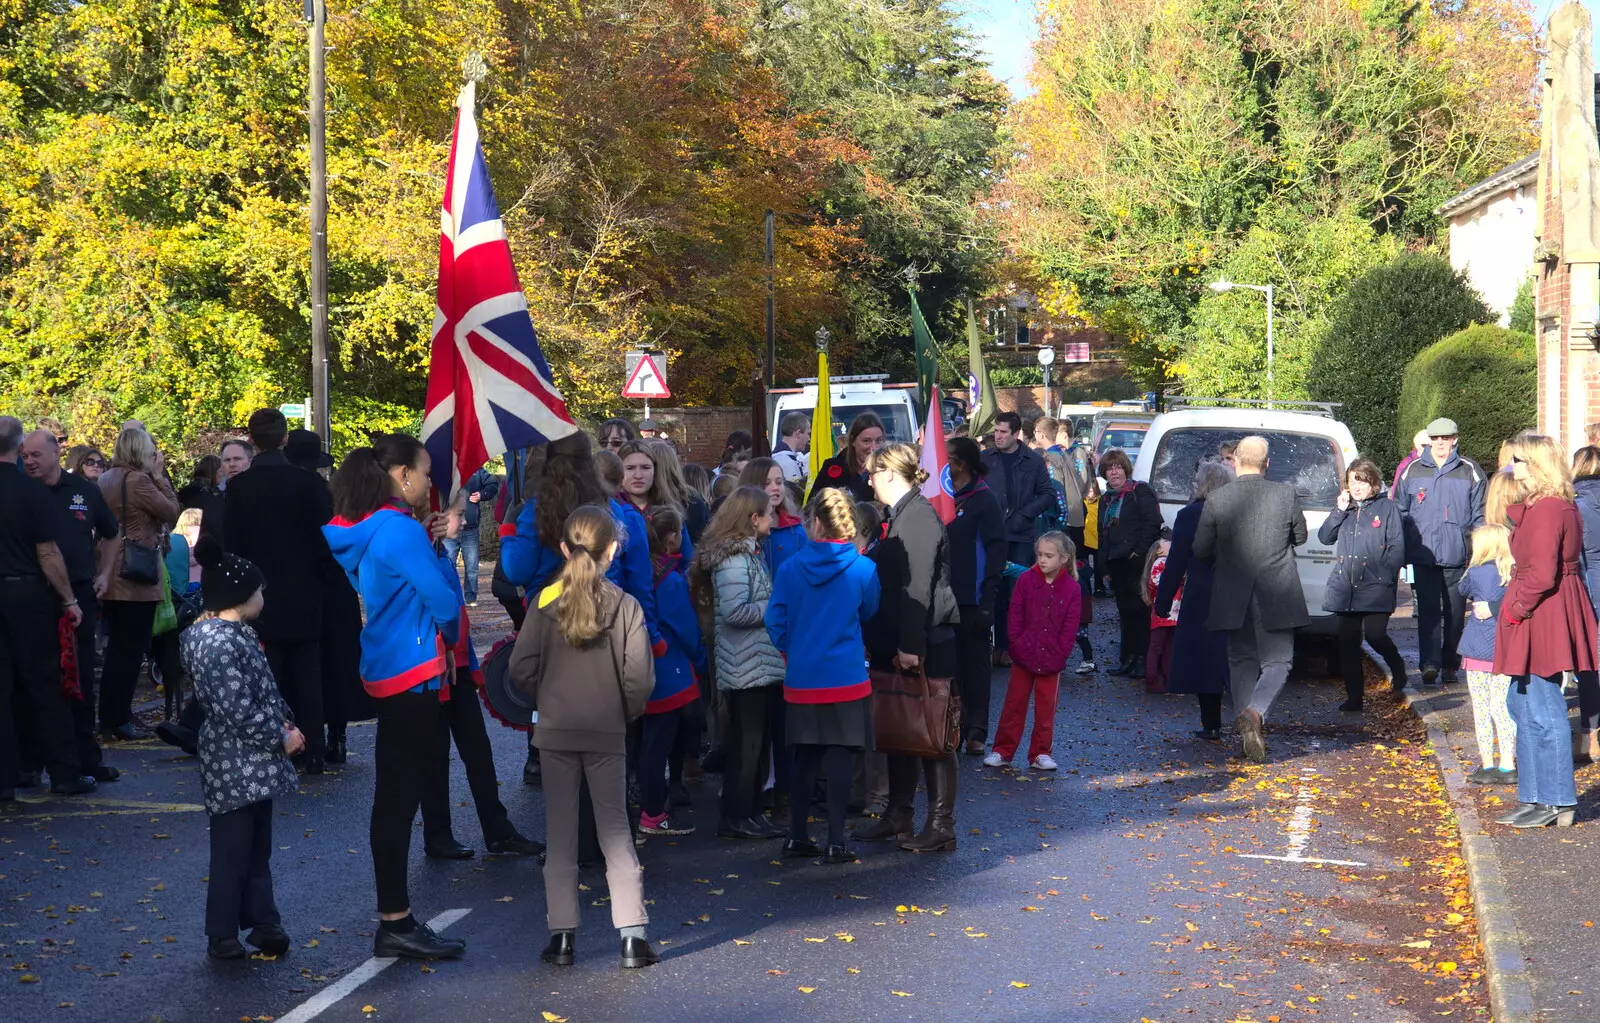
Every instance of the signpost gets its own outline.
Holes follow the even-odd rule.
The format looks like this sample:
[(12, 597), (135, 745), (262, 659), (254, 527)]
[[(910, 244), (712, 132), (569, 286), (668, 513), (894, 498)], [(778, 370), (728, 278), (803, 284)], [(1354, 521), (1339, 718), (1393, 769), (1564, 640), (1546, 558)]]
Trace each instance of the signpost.
[(644, 399), (644, 417), (649, 419), (649, 400), (662, 399), (672, 396), (667, 384), (666, 367), (666, 356), (658, 353), (628, 352), (625, 357), (626, 382), (621, 395), (626, 398)]
[(290, 403), (279, 406), (279, 410), (287, 420), (301, 419), (305, 424), (305, 428), (311, 429), (310, 421), (311, 415), (308, 403)]
[(1045, 415), (1050, 415), (1051, 403), (1050, 387), (1051, 383), (1051, 367), (1056, 358), (1056, 354), (1053, 345), (1039, 348), (1037, 355), (1037, 359), (1043, 370), (1044, 384), (1044, 397), (1043, 406)]

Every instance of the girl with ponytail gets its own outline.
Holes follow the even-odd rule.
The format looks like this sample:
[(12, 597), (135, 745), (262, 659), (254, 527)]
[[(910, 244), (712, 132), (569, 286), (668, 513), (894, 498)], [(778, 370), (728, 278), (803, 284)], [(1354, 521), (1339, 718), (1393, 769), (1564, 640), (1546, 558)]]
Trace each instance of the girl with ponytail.
[(376, 957), (453, 958), (466, 950), (463, 941), (443, 938), (413, 917), (407, 887), (408, 857), (412, 827), (425, 792), (448, 772), (449, 720), (443, 697), (454, 669), (451, 651), (461, 639), (462, 603), (453, 575), (431, 546), (430, 527), (416, 517), (428, 500), (431, 457), (416, 437), (396, 434), (375, 437), (371, 446), (354, 449), (346, 457), (332, 479), (335, 518), (322, 528), (332, 553), (361, 597), (368, 617), (361, 633), (361, 675), (364, 687), (378, 704), (374, 762), (376, 782), (371, 818), (370, 837), (381, 922), (373, 943)]
[(618, 533), (610, 508), (587, 504), (574, 510), (563, 525), (559, 547), (565, 560), (558, 579), (535, 594), (508, 665), (511, 680), (539, 709), (532, 736), (543, 766), (548, 848), (544, 871), (550, 940), (541, 957), (551, 965), (568, 966), (574, 962), (575, 933), (580, 921), (578, 894), (579, 794), (581, 781), (587, 779), (600, 844), (606, 861), (613, 924), (620, 930), (622, 967), (639, 968), (659, 961), (648, 943), (642, 880), (627, 813), (626, 746), (629, 723), (643, 715), (653, 687), (653, 657), (640, 603), (606, 578), (608, 568), (619, 551)]
[[(775, 646), (787, 656), (784, 686), (786, 741), (792, 747), (790, 836), (782, 850), (787, 857), (821, 856), (825, 863), (855, 862), (856, 856), (845, 844), (845, 824), (851, 792), (854, 754), (873, 749), (873, 729), (870, 711), (871, 687), (867, 674), (862, 624), (876, 612), (880, 592), (876, 566), (857, 550), (855, 503), (844, 489), (827, 488), (817, 491), (805, 514), (808, 543), (779, 569), (764, 619)], [(827, 779), (828, 839), (825, 851), (812, 840), (807, 827), (807, 813), (819, 772)]]

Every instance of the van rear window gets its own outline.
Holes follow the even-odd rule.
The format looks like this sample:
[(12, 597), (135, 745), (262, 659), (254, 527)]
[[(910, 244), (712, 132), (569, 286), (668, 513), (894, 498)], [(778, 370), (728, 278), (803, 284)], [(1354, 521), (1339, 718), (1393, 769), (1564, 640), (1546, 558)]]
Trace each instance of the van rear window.
[(1294, 485), (1306, 510), (1326, 510), (1334, 507), (1340, 488), (1343, 471), (1342, 459), (1336, 441), (1327, 437), (1298, 433), (1209, 428), (1189, 428), (1169, 431), (1162, 436), (1151, 470), (1149, 483), (1161, 501), (1183, 504), (1190, 500), (1196, 470), (1201, 461), (1216, 460), (1218, 447), (1225, 442), (1235, 442), (1252, 433), (1264, 437), (1270, 446), (1267, 479)]
[(912, 423), (905, 405), (897, 403), (878, 404), (864, 404), (832, 405), (831, 410), (836, 436), (842, 436), (846, 434), (852, 421), (863, 412), (874, 412), (884, 424), (887, 443), (916, 443), (916, 428)]

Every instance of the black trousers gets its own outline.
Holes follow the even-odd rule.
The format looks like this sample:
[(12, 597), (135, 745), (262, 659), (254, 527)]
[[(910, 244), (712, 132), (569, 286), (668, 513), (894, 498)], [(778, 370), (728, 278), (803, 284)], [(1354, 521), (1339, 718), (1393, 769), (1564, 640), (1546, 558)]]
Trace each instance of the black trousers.
[(1362, 700), (1364, 690), (1362, 641), (1363, 636), (1389, 667), (1396, 680), (1404, 680), (1406, 668), (1397, 647), (1386, 631), (1389, 614), (1350, 612), (1337, 614), (1340, 663), (1348, 699)]
[(1419, 665), (1425, 668), (1431, 666), (1444, 671), (1455, 671), (1459, 668), (1460, 658), (1457, 650), (1464, 624), (1466, 602), (1459, 587), (1466, 568), (1415, 565), (1413, 589), (1416, 598), (1418, 626)]
[(774, 736), (773, 723), (778, 711), (772, 705), (784, 702), (780, 685), (768, 685), (751, 689), (723, 691), (729, 711), (729, 730), (723, 741), (726, 757), (721, 800), (722, 816), (736, 819), (756, 816), (762, 809), (762, 795), (767, 777), (769, 760), (774, 743), (782, 743), (782, 734)]
[(678, 740), (685, 730), (691, 705), (660, 713), (644, 715), (640, 722), (640, 738), (637, 763), (637, 777), (642, 811), (653, 818), (666, 812), (668, 791), (667, 773), (669, 762), (678, 746)]
[(846, 746), (801, 744), (794, 747), (790, 794), (790, 837), (800, 841), (809, 841), (808, 812), (815, 795), (815, 785), (819, 774), (827, 780), (828, 845), (843, 845), (845, 841), (845, 827), (851, 793), (854, 758), (853, 751)]
[[(1015, 584), (1015, 578), (1002, 577), (999, 584), (994, 615), (994, 650), (1007, 651), (1009, 643), (1007, 631), (1007, 624), (1011, 599)], [(1034, 562), (1034, 545), (1032, 541), (1007, 541), (1007, 561), (1030, 567)]]
[(448, 709), (436, 692), (407, 692), (379, 699), (374, 759), (375, 787), (369, 832), (377, 891), (379, 913), (403, 913), (411, 907), (406, 883), (412, 828), (423, 799), (447, 769), (445, 753), (449, 739)]
[(1198, 693), (1197, 700), (1199, 705), (1202, 728), (1211, 731), (1219, 731), (1221, 726), (1221, 713), (1223, 694), (1219, 693)]
[(48, 771), (52, 780), (64, 781), (81, 773), (75, 742), (72, 712), (61, 686), (58, 633), (59, 599), (41, 577), (18, 579), (0, 579), (0, 789), (14, 788), (19, 767), (19, 737), (27, 736), (29, 748)]
[(265, 652), (279, 690), (294, 713), (296, 726), (305, 735), (305, 755), (320, 757), (326, 753), (326, 742), (322, 684), (322, 657), (320, 640), (289, 643), (264, 642)]
[(181, 656), (180, 631), (171, 630), (151, 638), (147, 654), (149, 660), (160, 669), (165, 695), (167, 718), (176, 717), (181, 711), (180, 697), (184, 686), (185, 674)]
[(157, 603), (153, 601), (130, 601), (108, 600), (103, 603), (103, 616), (106, 628), (107, 640), (99, 694), (99, 727), (107, 732), (132, 721), (131, 707), (139, 675), (151, 643)]
[[(75, 632), (75, 652), (79, 698), (68, 702), (73, 724), (74, 742), (81, 771), (87, 775), (103, 763), (103, 753), (97, 738), (94, 659), (96, 636), (100, 620), (100, 601), (95, 597), (92, 582), (73, 583), (73, 593), (84, 617)], [(40, 772), (44, 765), (30, 734), (19, 735), (22, 767), (27, 771)]]
[(498, 785), (492, 749), (474, 684), (457, 678), (444, 711), (449, 726), (442, 736), (443, 754), (439, 759), (443, 768), (436, 781), (424, 794), (421, 805), (424, 839), (428, 844), (441, 844), (452, 836), (449, 788), (449, 748), (452, 737), (464, 767), (485, 843), (492, 843), (508, 837), (515, 831), (509, 820), (508, 812), (498, 797)]
[(957, 674), (956, 681), (961, 703), (961, 727), (963, 738), (982, 742), (987, 738), (990, 715), (990, 701), (992, 682), (990, 616), (984, 608), (964, 605), (959, 608), (960, 620), (956, 628)]
[(1118, 609), (1120, 642), (1119, 655), (1122, 664), (1126, 665), (1135, 659), (1145, 657), (1150, 636), (1150, 608), (1144, 603), (1141, 591), (1143, 583), (1143, 567), (1141, 559), (1131, 557), (1106, 562), (1106, 567), (1111, 583), (1112, 592)]
[(205, 934), (211, 938), (237, 937), (240, 931), (282, 922), (274, 899), (270, 867), (273, 801), (264, 800), (233, 811), (210, 816), (210, 865), (205, 917)]

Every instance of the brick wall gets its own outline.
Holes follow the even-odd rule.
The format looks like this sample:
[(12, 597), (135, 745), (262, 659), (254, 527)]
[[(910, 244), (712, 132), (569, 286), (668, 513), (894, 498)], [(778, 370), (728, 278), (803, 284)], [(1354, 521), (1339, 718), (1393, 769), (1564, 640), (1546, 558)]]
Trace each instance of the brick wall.
[[(1559, 438), (1564, 432), (1563, 411), (1567, 389), (1567, 361), (1571, 274), (1566, 262), (1559, 259), (1539, 264), (1536, 302), (1538, 383), (1537, 420), (1539, 430), (1546, 435)], [(1542, 236), (1547, 246), (1559, 242), (1562, 236), (1563, 214), (1558, 197), (1543, 196), (1541, 205), (1543, 217)]]
[(723, 449), (729, 434), (738, 430), (749, 432), (751, 428), (751, 409), (747, 406), (732, 407), (652, 408), (650, 417), (654, 422), (671, 424), (672, 435), (683, 461), (714, 467)]

